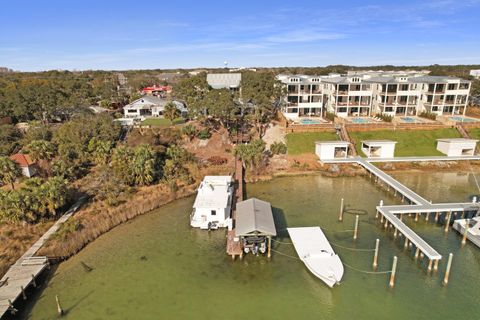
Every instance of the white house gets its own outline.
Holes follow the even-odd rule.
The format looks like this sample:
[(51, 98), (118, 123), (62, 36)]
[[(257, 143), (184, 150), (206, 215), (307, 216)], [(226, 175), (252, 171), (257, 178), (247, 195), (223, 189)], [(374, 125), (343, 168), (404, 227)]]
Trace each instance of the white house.
[(478, 79), (480, 79), (480, 69), (475, 69), (477, 70), (470, 70), (470, 76), (472, 76)]
[[(136, 100), (129, 104), (124, 107), (124, 117), (127, 118), (154, 117), (163, 117), (164, 113), (165, 105), (170, 102), (169, 100), (160, 98), (155, 96), (148, 96), (146, 95)], [(178, 109), (181, 113), (183, 117), (187, 114), (187, 110), (184, 104), (178, 101), (173, 100), (172, 102), (176, 105)]]
[(443, 153), (449, 157), (469, 156), (473, 156), (475, 151), (476, 145), (479, 140), (460, 138), (447, 138), (445, 139), (437, 139), (437, 150)]
[(361, 148), (362, 152), (369, 158), (393, 158), (394, 154), (396, 141), (386, 140), (366, 140), (360, 142), (362, 143)]
[(193, 207), (193, 211), (190, 217), (190, 223), (192, 227), (204, 229), (216, 229), (220, 227), (227, 227), (231, 228), (232, 224), (231, 215), (231, 208), (234, 188), (232, 178), (231, 176), (205, 176), (198, 189), (196, 198)]
[(315, 152), (321, 161), (326, 160), (330, 160), (342, 158), (347, 158), (348, 153), (349, 142), (345, 141), (316, 141), (315, 144)]

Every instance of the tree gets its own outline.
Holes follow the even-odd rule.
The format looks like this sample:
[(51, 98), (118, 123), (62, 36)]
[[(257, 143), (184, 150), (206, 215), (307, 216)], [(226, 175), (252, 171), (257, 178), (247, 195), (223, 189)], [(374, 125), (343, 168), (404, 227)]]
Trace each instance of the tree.
[(206, 96), (210, 90), (210, 87), (207, 82), (205, 73), (201, 73), (201, 74), (183, 79), (174, 87), (177, 97), (181, 99), (186, 102), (189, 111), (189, 115), (191, 118), (202, 117), (206, 115)]
[(7, 157), (0, 157), (0, 180), (5, 184), (11, 184), (11, 187), (13, 191), (14, 189), (14, 183), (16, 179), (16, 178), (20, 176), (22, 172), (20, 168), (18, 166), (16, 162)]
[(180, 117), (181, 114), (176, 105), (173, 101), (171, 101), (167, 103), (164, 108), (164, 115), (166, 119), (170, 120), (171, 123), (173, 123), (173, 120), (179, 117)]
[(113, 147), (113, 142), (109, 141), (100, 140), (94, 137), (89, 142), (88, 147), (88, 151), (91, 155), (91, 159), (97, 164), (107, 164), (109, 161)]
[(42, 203), (47, 210), (45, 211), (54, 217), (56, 214), (56, 209), (60, 208), (66, 204), (68, 197), (68, 190), (66, 181), (60, 177), (52, 177), (39, 187), (39, 191), (41, 195), (40, 203)]
[(235, 147), (234, 151), (234, 155), (240, 157), (245, 165), (250, 168), (256, 170), (259, 168), (262, 163), (265, 149), (265, 143), (262, 139), (257, 139), (248, 144), (239, 144)]
[(208, 115), (215, 117), (219, 120), (223, 127), (227, 128), (230, 123), (233, 119), (237, 110), (233, 100), (233, 96), (228, 89), (216, 89), (209, 92), (206, 97), (206, 102), (208, 113)]
[(52, 159), (55, 155), (56, 149), (54, 144), (48, 141), (44, 140), (33, 140), (26, 146), (26, 150), (30, 156), (32, 160), (38, 162), (36, 161), (44, 160), (48, 161)]
[(160, 160), (158, 154), (148, 145), (141, 145), (134, 149), (124, 146), (116, 148), (112, 156), (112, 167), (116, 175), (126, 184), (131, 186), (140, 185), (149, 185), (160, 176), (161, 170)]
[(19, 145), (19, 141), (21, 137), (21, 132), (12, 125), (0, 125), (0, 156), (7, 156), (11, 154)]

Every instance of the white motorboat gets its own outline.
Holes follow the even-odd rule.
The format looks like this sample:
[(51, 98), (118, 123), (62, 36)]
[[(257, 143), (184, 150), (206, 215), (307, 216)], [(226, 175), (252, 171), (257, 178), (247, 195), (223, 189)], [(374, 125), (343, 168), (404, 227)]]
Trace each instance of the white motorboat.
[(466, 224), (468, 224), (467, 233), (467, 239), (475, 244), (476, 246), (480, 247), (480, 216), (469, 219), (463, 219), (455, 220), (453, 226), (454, 229), (458, 231), (461, 235), (465, 235)]
[(339, 283), (343, 276), (344, 268), (339, 256), (335, 253), (320, 227), (305, 227), (301, 228), (287, 228), (289, 234), (299, 258), (302, 260), (311, 273), (326, 283), (329, 287), (333, 287), (334, 285)]

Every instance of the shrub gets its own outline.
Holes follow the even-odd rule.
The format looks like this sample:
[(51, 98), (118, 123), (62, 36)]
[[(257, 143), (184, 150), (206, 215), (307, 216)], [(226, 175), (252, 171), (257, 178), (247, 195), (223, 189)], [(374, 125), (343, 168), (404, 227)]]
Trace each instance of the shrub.
[(197, 129), (193, 125), (189, 124), (182, 128), (182, 134), (188, 137), (190, 141), (195, 137), (197, 133)]
[(327, 112), (325, 116), (326, 119), (333, 122), (335, 118), (335, 113), (331, 112)]
[(221, 165), (227, 163), (228, 160), (226, 158), (218, 156), (212, 156), (207, 160), (210, 164), (215, 165)]
[(425, 111), (423, 112), (419, 115), (419, 116), (424, 118), (432, 120), (436, 120), (437, 115), (433, 113)]
[(381, 113), (376, 116), (386, 122), (392, 122), (393, 118), (393, 116), (386, 114)]
[(274, 155), (282, 154), (286, 154), (287, 152), (287, 147), (285, 143), (281, 142), (274, 142), (270, 147), (270, 152)]
[(211, 136), (210, 130), (207, 128), (200, 130), (197, 135), (198, 138), (202, 140), (209, 139)]

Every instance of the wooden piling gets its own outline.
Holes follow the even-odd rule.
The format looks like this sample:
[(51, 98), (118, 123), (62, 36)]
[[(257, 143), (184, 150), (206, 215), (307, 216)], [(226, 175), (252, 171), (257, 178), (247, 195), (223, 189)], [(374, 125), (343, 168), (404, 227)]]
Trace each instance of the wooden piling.
[(343, 221), (344, 207), (344, 198), (341, 198), (341, 202), (339, 215), (339, 219), (337, 220), (342, 221)]
[(449, 211), (446, 218), (445, 223), (445, 227), (444, 231), (447, 232), (449, 231), (449, 226), (451, 218), (451, 213), (453, 212)]
[(377, 268), (378, 264), (378, 260), (379, 244), (380, 240), (378, 239), (376, 239), (375, 248), (375, 250), (373, 262), (373, 269), (375, 270)]
[(398, 230), (395, 226), (394, 231), (394, 238), (396, 239), (398, 234)]
[(437, 223), (439, 218), (439, 212), (436, 212), (435, 215), (434, 222)]
[(384, 228), (387, 229), (388, 225), (388, 221), (389, 220), (385, 219)]
[(11, 300), (9, 299), (8, 298), (9, 309), (11, 314), (14, 315), (16, 314), (18, 310), (15, 308)]
[(271, 256), (271, 237), (268, 237), (268, 253), (267, 255), (269, 259)]
[(389, 286), (392, 288), (394, 287), (395, 282), (395, 278), (397, 263), (397, 256), (394, 256), (393, 261), (393, 263), (390, 278)]
[(466, 244), (466, 242), (468, 234), (469, 221), (468, 219), (466, 220), (465, 221), (464, 233), (463, 235), (461, 244), (464, 245)]
[(59, 297), (58, 299), (58, 295), (55, 295), (56, 302), (57, 308), (57, 312), (59, 316), (61, 316), (65, 313), (64, 312), (60, 304)]
[(24, 287), (22, 286), (20, 286), (22, 296), (23, 300), (27, 300), (27, 298)]
[(433, 260), (429, 260), (428, 269), (429, 273), (432, 269)]
[(415, 260), (417, 260), (419, 256), (420, 250), (421, 249), (417, 247), (415, 251)]
[(417, 222), (418, 220), (419, 213), (417, 213), (419, 212), (415, 213), (415, 220), (413, 221)]
[(381, 214), (381, 218), (380, 222), (383, 223), (384, 222), (384, 218), (383, 214)]
[(405, 237), (404, 248), (405, 249), (409, 248), (408, 247), (409, 241), (407, 237)]
[(359, 215), (356, 215), (355, 221), (355, 225), (353, 238), (355, 241), (358, 237), (358, 231), (359, 219)]
[(434, 265), (434, 271), (438, 271), (439, 260), (437, 260), (439, 259), (435, 260)]
[(32, 276), (32, 284), (34, 287), (35, 289), (37, 287), (35, 277), (32, 273), (31, 278)]
[(428, 222), (429, 218), (429, 212), (426, 212), (425, 221)]
[(443, 280), (443, 284), (446, 285), (448, 284), (450, 271), (452, 262), (453, 254), (451, 253), (450, 252), (449, 256), (446, 269), (445, 275)]

